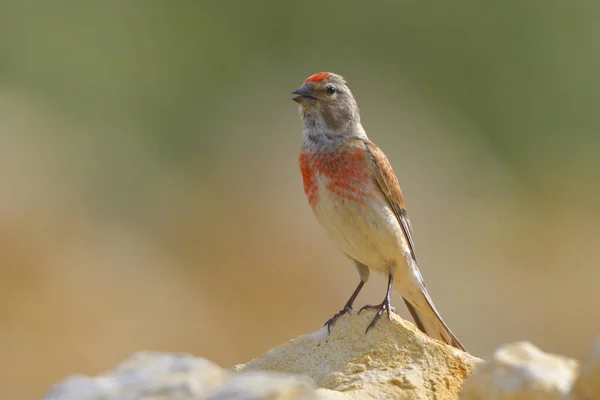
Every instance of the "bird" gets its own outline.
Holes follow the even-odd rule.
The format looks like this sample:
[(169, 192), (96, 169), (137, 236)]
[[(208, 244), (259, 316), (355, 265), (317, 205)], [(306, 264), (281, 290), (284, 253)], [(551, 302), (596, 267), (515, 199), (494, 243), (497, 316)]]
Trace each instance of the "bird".
[(298, 160), (305, 193), (313, 213), (330, 240), (348, 257), (358, 270), (360, 282), (343, 308), (325, 323), (329, 332), (339, 317), (351, 311), (358, 294), (368, 280), (371, 270), (387, 275), (388, 281), (385, 297), (380, 304), (364, 306), (359, 310), (372, 309), (377, 312), (364, 333), (374, 327), (385, 311), (389, 320), (394, 309), (391, 304), (390, 296), (392, 289), (401, 295), (417, 327), (428, 336), (461, 350), (467, 350), (445, 323), (433, 303), (419, 270), (411, 226), (398, 180), (384, 152), (369, 139), (362, 125), (358, 105), (344, 78), (332, 72), (319, 72), (308, 76), (300, 87), (292, 92), (294, 101), (299, 104), (299, 112), (302, 122), (302, 145)]

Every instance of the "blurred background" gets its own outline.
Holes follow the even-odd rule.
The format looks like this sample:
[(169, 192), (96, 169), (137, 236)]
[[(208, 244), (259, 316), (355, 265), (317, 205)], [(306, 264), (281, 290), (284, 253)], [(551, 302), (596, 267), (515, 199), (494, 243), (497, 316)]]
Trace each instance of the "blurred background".
[[(140, 349), (187, 352), (210, 359), (225, 367), (244, 362), (300, 334), (315, 331), (344, 304), (359, 280), (356, 271), (325, 237), (305, 200), (297, 160), (301, 139), (301, 123), (290, 95), (312, 72), (331, 71), (344, 75), (358, 100), (365, 128), (373, 141), (384, 149), (403, 185), (425, 281), (440, 312), (464, 344), (477, 356), (488, 357), (499, 343), (529, 339), (544, 350), (581, 358), (600, 328), (599, 307), (600, 171), (600, 47), (600, 9), (594, 0), (546, 0), (487, 2), (465, 0), (433, 5), (420, 2), (379, 2), (362, 8), (358, 2), (329, 2), (71, 1), (40, 2), (8, 0), (0, 2), (0, 398), (29, 399), (40, 397), (56, 381), (72, 373), (98, 374)], [(386, 291), (383, 277), (373, 276), (356, 305), (379, 302)], [(400, 314), (409, 317), (398, 295), (393, 296)]]

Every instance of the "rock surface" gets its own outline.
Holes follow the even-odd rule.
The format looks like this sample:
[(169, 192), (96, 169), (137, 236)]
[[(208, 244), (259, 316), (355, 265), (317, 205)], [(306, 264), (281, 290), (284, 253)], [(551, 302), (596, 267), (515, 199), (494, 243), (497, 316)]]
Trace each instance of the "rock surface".
[(569, 393), (577, 372), (577, 363), (573, 360), (543, 352), (528, 342), (517, 342), (500, 347), (493, 355), (492, 360), (480, 364), (465, 383), (462, 392), (461, 399), (470, 400), (492, 400), (543, 399), (562, 400)]
[(329, 336), (324, 328), (313, 334), (301, 336), (244, 365), (239, 365), (228, 371), (207, 360), (183, 354), (140, 352), (120, 364), (113, 370), (99, 377), (73, 376), (56, 385), (43, 400), (116, 400), (159, 399), (163, 400), (212, 399), (381, 399), (456, 399), (463, 380), (478, 360), (474, 357), (430, 339), (422, 334), (411, 324), (394, 315), (391, 322), (384, 318), (366, 335), (365, 330), (373, 316), (373, 312), (364, 312), (359, 315), (345, 316), (338, 320)]
[(586, 361), (579, 367), (576, 361), (560, 356), (545, 353), (528, 342), (517, 342), (500, 347), (494, 354), (491, 361), (478, 364), (471, 375), (465, 382), (460, 398), (464, 400), (591, 400), (600, 399), (600, 338), (597, 338)]
[(274, 371), (308, 375), (320, 387), (344, 393), (347, 398), (366, 399), (456, 399), (463, 382), (478, 360), (468, 354), (428, 338), (410, 324), (394, 314), (391, 322), (384, 318), (366, 335), (364, 330), (374, 316), (374, 312), (364, 312), (360, 314), (339, 318), (328, 336), (326, 327), (313, 334), (301, 336), (244, 365), (233, 367), (238, 371), (259, 370)]
[(394, 315), (391, 322), (384, 318), (366, 335), (364, 331), (374, 314), (368, 311), (358, 315), (344, 316), (333, 326), (331, 334), (324, 328), (312, 334), (300, 336), (243, 365), (226, 370), (207, 360), (184, 354), (141, 352), (135, 354), (104, 375), (93, 377), (78, 375), (70, 377), (59, 383), (45, 396), (43, 400), (218, 400), (225, 399), (240, 400), (263, 399), (275, 400), (382, 399), (437, 399), (488, 400), (587, 400), (600, 399), (600, 337), (594, 344), (589, 358), (583, 363), (578, 377), (578, 364), (571, 359), (545, 353), (526, 341), (500, 346), (490, 361), (484, 362), (465, 353), (424, 336), (411, 324)]
[(138, 400), (144, 399), (161, 400), (190, 400), (203, 399), (207, 400), (228, 399), (234, 400), (267, 399), (332, 400), (340, 398), (334, 394), (320, 389), (308, 378), (277, 373), (267, 373), (259, 372), (243, 374), (234, 374), (205, 359), (193, 357), (189, 355), (148, 352), (139, 352), (118, 365), (115, 369), (99, 377), (73, 376), (56, 385), (44, 398), (44, 400)]

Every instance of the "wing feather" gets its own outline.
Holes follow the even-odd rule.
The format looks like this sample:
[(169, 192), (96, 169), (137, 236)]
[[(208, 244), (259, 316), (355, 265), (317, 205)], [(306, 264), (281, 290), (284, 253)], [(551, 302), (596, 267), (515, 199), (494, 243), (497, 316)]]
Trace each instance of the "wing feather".
[(412, 235), (410, 222), (408, 218), (403, 197), (398, 180), (387, 158), (382, 150), (373, 143), (364, 139), (365, 146), (377, 184), (386, 197), (407, 239), (413, 260), (417, 261), (415, 247)]

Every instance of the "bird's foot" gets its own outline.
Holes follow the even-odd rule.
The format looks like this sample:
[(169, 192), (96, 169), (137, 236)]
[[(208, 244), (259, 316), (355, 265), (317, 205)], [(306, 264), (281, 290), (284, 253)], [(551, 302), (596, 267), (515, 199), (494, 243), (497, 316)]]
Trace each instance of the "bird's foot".
[(359, 313), (366, 309), (371, 310), (376, 310), (377, 312), (375, 316), (371, 322), (368, 326), (365, 332), (366, 334), (373, 327), (374, 327), (377, 322), (381, 316), (384, 310), (387, 312), (387, 317), (391, 322), (391, 312), (395, 312), (395, 308), (391, 306), (391, 304), (389, 296), (387, 296), (382, 303), (378, 305), (367, 305), (362, 307), (359, 311)]
[(327, 326), (328, 332), (329, 333), (330, 333), (331, 327), (342, 315), (349, 313), (352, 311), (352, 307), (349, 305), (347, 305), (337, 313), (330, 318), (323, 326)]

